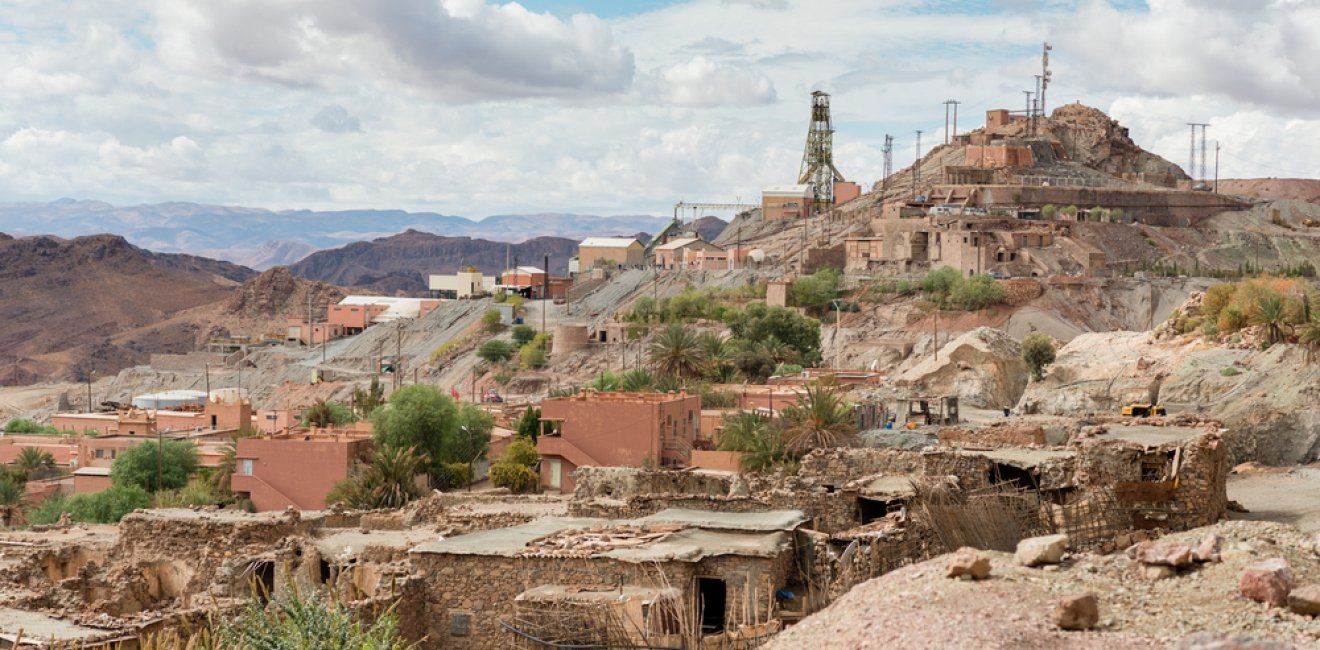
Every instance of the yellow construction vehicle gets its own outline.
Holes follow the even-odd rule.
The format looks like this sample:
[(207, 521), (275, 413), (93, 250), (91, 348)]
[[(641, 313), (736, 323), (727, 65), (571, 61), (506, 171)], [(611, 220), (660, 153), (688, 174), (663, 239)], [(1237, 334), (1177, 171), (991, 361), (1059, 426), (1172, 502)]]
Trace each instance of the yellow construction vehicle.
[(1121, 415), (1131, 417), (1139, 417), (1162, 416), (1167, 415), (1166, 409), (1161, 405), (1145, 403), (1132, 403), (1122, 407), (1121, 411)]
[(1302, 220), (1302, 225), (1308, 227), (1315, 227), (1320, 226), (1320, 221), (1311, 218), (1307, 218)]

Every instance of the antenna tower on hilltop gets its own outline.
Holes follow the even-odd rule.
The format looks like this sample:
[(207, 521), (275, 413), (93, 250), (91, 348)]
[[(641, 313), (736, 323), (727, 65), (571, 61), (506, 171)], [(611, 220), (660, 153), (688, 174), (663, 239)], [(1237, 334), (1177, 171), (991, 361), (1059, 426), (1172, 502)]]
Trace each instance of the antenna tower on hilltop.
[(884, 165), (882, 183), (882, 194), (888, 191), (890, 184), (890, 178), (893, 173), (893, 136), (886, 133), (884, 145), (882, 151), (884, 158)]
[(1052, 73), (1049, 67), (1049, 54), (1052, 49), (1052, 45), (1046, 41), (1043, 45), (1042, 56), (1042, 72), (1039, 78), (1038, 85), (1038, 104), (1041, 115), (1044, 116), (1047, 109), (1046, 104), (1046, 90), (1052, 78)]
[(825, 206), (832, 205), (834, 201), (834, 182), (846, 180), (833, 164), (832, 149), (832, 138), (833, 132), (829, 101), (830, 95), (822, 91), (814, 91), (812, 95), (811, 119), (802, 160), (798, 183), (812, 185), (814, 192), (816, 206)]

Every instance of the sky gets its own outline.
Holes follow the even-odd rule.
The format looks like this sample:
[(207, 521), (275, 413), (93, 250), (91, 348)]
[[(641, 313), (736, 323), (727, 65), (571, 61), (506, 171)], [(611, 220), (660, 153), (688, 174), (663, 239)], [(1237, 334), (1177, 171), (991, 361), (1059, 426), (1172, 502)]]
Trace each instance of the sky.
[(847, 178), (868, 186), (882, 176), (884, 135), (893, 135), (895, 169), (911, 164), (921, 129), (923, 152), (944, 139), (945, 100), (959, 100), (959, 131), (982, 125), (987, 108), (1020, 108), (1039, 71), (1042, 42), (1053, 43), (1047, 109), (1074, 100), (1100, 108), (1127, 126), (1138, 144), (1186, 167), (1191, 122), (1209, 123), (1210, 150), (1220, 144), (1220, 177), (1320, 177), (1320, 40), (1320, 0), (522, 0), (0, 0), (0, 202), (98, 199), (119, 205), (179, 201), (284, 209), (407, 209), (472, 217), (511, 213), (668, 214), (674, 202), (756, 202), (761, 187), (795, 182), (806, 134), (812, 90), (831, 92), (836, 165)]

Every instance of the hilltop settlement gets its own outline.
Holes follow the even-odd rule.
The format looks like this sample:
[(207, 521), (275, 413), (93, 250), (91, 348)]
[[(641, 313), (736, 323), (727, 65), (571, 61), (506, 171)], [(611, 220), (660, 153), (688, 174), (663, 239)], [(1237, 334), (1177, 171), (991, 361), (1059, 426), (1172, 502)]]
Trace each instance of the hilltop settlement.
[[(599, 232), (554, 255), (506, 249), (504, 263), (438, 268), (406, 251), (433, 243), (416, 231), (355, 246), (352, 260), (390, 259), (339, 285), (314, 274), (330, 257), (265, 271), (147, 252), (112, 236), (0, 238), (0, 302), (21, 288), (61, 282), (85, 297), (80, 320), (19, 311), (0, 357), (0, 515), (0, 648), (131, 648), (215, 632), (254, 607), (318, 599), (421, 648), (1282, 648), (1320, 645), (1320, 467), (1320, 294), (1320, 202), (1295, 198), (1302, 181), (1215, 183), (1141, 149), (1114, 119), (1081, 104), (1016, 111), (987, 106), (984, 127), (950, 136), (910, 166), (866, 188), (848, 180), (831, 158), (830, 95), (815, 92), (802, 168), (749, 204), (681, 203), (658, 233)], [(79, 275), (52, 275), (50, 259), (84, 259)], [(154, 313), (130, 308), (149, 294), (172, 295)]]

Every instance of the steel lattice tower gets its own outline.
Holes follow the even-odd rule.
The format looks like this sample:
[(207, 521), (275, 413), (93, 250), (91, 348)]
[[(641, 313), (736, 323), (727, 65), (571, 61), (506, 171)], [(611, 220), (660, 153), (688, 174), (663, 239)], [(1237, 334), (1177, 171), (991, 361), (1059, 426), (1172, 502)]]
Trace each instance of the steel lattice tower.
[(834, 204), (834, 195), (833, 182), (846, 180), (834, 166), (832, 154), (832, 138), (833, 132), (829, 102), (830, 95), (822, 91), (814, 91), (812, 95), (811, 119), (799, 175), (798, 183), (812, 185), (817, 206), (826, 206)]

